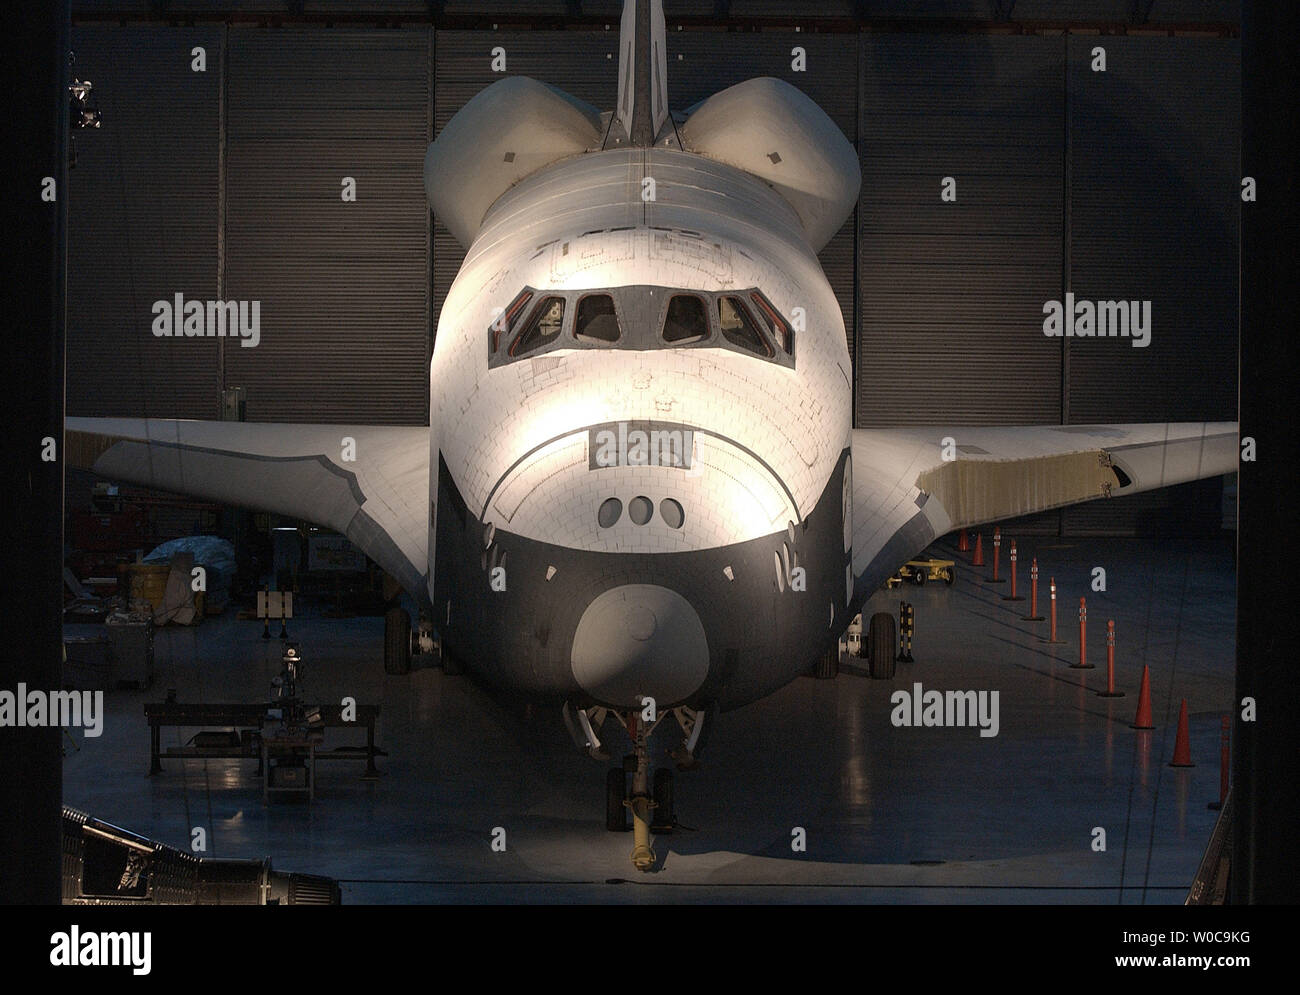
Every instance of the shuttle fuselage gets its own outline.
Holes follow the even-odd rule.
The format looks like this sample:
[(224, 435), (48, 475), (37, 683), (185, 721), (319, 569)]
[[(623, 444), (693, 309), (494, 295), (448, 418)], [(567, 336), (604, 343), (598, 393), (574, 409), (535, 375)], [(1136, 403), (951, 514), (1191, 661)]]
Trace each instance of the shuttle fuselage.
[[(512, 691), (626, 708), (652, 696), (659, 705), (714, 703), (729, 708), (760, 698), (808, 669), (848, 624), (853, 582), (849, 551), (851, 508), (845, 477), (851, 438), (851, 369), (840, 307), (787, 202), (759, 180), (726, 165), (674, 149), (629, 149), (590, 153), (553, 165), (512, 188), (489, 212), (444, 303), (431, 366), (432, 482), (430, 599), (444, 649), (485, 680)], [(551, 299), (562, 301), (548, 341), (526, 355), (508, 355), (532, 309)], [(614, 302), (618, 339), (580, 336), (584, 296)], [(727, 339), (719, 323), (734, 320), (738, 299), (768, 341), (766, 351)], [(709, 318), (708, 335), (675, 340), (669, 311), (698, 315), (702, 308), (682, 296), (696, 298)], [(767, 303), (789, 328), (786, 343), (765, 324)]]

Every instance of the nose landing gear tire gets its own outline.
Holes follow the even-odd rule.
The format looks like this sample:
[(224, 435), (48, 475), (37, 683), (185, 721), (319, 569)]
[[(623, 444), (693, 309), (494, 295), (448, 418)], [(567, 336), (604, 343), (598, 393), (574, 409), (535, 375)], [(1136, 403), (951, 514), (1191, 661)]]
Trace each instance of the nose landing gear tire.
[(674, 791), (673, 770), (666, 768), (655, 770), (653, 796), (655, 804), (651, 831), (656, 834), (665, 834), (671, 832), (675, 823), (674, 802)]
[(606, 830), (613, 832), (625, 832), (629, 830), (628, 817), (628, 809), (624, 803), (626, 795), (626, 780), (623, 767), (608, 769), (606, 777)]

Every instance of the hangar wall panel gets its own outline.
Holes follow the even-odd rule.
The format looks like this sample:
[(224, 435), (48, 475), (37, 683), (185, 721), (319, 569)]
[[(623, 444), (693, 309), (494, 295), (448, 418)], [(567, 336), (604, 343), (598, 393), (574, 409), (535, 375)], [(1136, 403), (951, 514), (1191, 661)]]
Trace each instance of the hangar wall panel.
[[(1240, 21), (1240, 0), (1141, 0), (1137, 3), (1132, 0), (1016, 0), (1013, 9), (1013, 18), (1024, 21), (1099, 22), (1130, 25), (1148, 23), (1180, 24), (1201, 23), (1215, 23), (1234, 24)], [(1003, 0), (1002, 7), (1012, 6)], [(991, 7), (997, 0), (991, 0)]]
[[(818, 18), (927, 19), (987, 22), (1006, 19), (1006, 10), (1018, 21), (1052, 21), (1137, 23), (1134, 0), (910, 0), (824, 0), (813, 12)], [(1143, 0), (1140, 8), (1151, 23), (1239, 23), (1240, 0)], [(790, 0), (672, 0), (664, 0), (665, 15), (671, 27), (673, 17), (717, 17), (720, 6), (738, 17), (773, 17), (788, 21), (792, 10), (802, 5)], [(447, 16), (486, 15), (565, 16), (575, 8), (574, 0), (444, 0), (439, 5)], [(407, 15), (426, 18), (432, 5), (426, 0), (307, 0), (300, 5), (303, 13)], [(205, 13), (228, 10), (251, 13), (292, 14), (295, 4), (290, 0), (169, 0), (164, 10)], [(74, 14), (121, 13), (150, 14), (158, 8), (158, 0), (73, 0)], [(581, 0), (577, 5), (584, 16), (619, 16), (623, 0)]]
[[(427, 422), (429, 353), (428, 214), (422, 183), (423, 157), (429, 134), (429, 32), (328, 29), (230, 30), (227, 100), (226, 298), (261, 300), (261, 344), (255, 349), (226, 344), (226, 385), (246, 387), (248, 420), (417, 424)], [(346, 204), (341, 197), (343, 177), (356, 179), (356, 202)]]
[(841, 18), (852, 19), (855, 15), (858, 0), (819, 0), (814, 11), (808, 11), (806, 5), (792, 4), (784, 0), (729, 0), (729, 11), (732, 16), (739, 17), (777, 18), (787, 22), (798, 17), (801, 6), (806, 11), (822, 18)]
[(1151, 8), (1150, 19), (1153, 23), (1180, 23), (1189, 24), (1211, 22), (1239, 24), (1241, 19), (1241, 0), (1156, 0)]
[[(1070, 41), (1069, 118), (1071, 144), (1069, 286), (1079, 300), (1151, 300), (1151, 344), (1141, 349), (1122, 337), (1068, 341), (1068, 419), (1073, 423), (1235, 419), (1237, 373), (1238, 231), (1240, 208), (1240, 43), (1229, 39), (1097, 38)], [(1192, 523), (1215, 517), (1220, 487), (1186, 487), (1066, 510), (1065, 525), (1070, 533), (1149, 533), (1160, 517)], [(1100, 43), (1106, 48), (1106, 72), (1092, 71), (1092, 50)]]
[[(670, 31), (674, 27), (672, 22), (674, 17), (707, 17), (715, 15), (717, 10), (717, 0), (664, 0), (665, 20)], [(616, 9), (621, 10), (622, 5), (621, 0), (615, 0)], [(584, 2), (584, 11), (586, 6)]]
[[(77, 165), (69, 173), (67, 360), (66, 412), (73, 416), (147, 415), (157, 417), (215, 418), (221, 409), (216, 340), (154, 337), (152, 303), (181, 293), (188, 299), (210, 299), (217, 292), (218, 179), (220, 58), (222, 28), (113, 27), (81, 26), (73, 31), (74, 75), (91, 81), (104, 122), (100, 129), (74, 132)], [(207, 73), (192, 72), (190, 51), (196, 44), (205, 48), (209, 59)]]
[[(1059, 422), (1061, 407), (1061, 346), (1041, 334), (1041, 303), (1060, 294), (1062, 285), (1064, 50), (1060, 39), (973, 36), (867, 35), (863, 39), (861, 133), (863, 191), (859, 206), (860, 232), (859, 263), (861, 319), (858, 338), (856, 420), (859, 427), (930, 424), (1038, 424)], [(940, 201), (943, 178), (956, 180), (956, 202)]]
[(522, 18), (534, 16), (564, 16), (568, 11), (568, 0), (498, 0), (486, 3), (475, 0), (445, 0), (441, 7), (447, 15), (478, 15), (486, 12), (506, 16), (518, 15)]

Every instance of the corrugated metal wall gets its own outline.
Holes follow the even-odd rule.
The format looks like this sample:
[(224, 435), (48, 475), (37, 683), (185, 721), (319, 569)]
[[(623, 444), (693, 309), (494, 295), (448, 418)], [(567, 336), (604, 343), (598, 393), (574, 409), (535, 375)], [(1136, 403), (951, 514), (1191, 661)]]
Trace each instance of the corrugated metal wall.
[[(428, 32), (291, 29), (268, 31), (230, 29), (227, 86), (227, 199), (225, 221), (225, 298), (261, 300), (261, 345), (249, 349), (228, 341), (225, 348), (225, 384), (246, 387), (248, 420), (427, 424), (429, 351), (428, 214), (422, 186), (422, 164), (430, 127)], [(342, 201), (344, 176), (356, 180), (356, 202)]]
[[(78, 164), (69, 173), (67, 364), (67, 411), (69, 415), (143, 415), (163, 417), (215, 418), (220, 407), (216, 341), (198, 338), (156, 338), (152, 333), (152, 303), (179, 294), (204, 300), (215, 295), (217, 274), (218, 150), (221, 28), (136, 27), (122, 28), (80, 27), (73, 32), (74, 74), (91, 82), (106, 125), (73, 135)], [(191, 71), (191, 49), (206, 48), (207, 72)]]
[[(1158, 38), (1077, 38), (1070, 39), (1069, 85), (1070, 171), (1069, 285), (1078, 299), (1150, 300), (1153, 308), (1150, 346), (1137, 348), (1122, 338), (1068, 340), (1068, 419), (1073, 423), (1169, 420), (1231, 420), (1236, 418), (1240, 108), (1239, 44), (1235, 41), (1186, 39), (1173, 46)], [(1216, 517), (1221, 486), (1212, 482), (1067, 509), (1064, 526), (1069, 533), (1148, 533), (1156, 526)], [(1094, 48), (1105, 49), (1106, 71), (1092, 70)]]
[[(1060, 293), (1062, 282), (1063, 47), (1060, 39), (897, 35), (864, 38), (861, 146), (863, 181), (860, 258), (861, 308), (856, 417), (861, 427), (907, 424), (1039, 424), (1058, 420), (1061, 403), (1060, 346), (1041, 334), (1041, 304)], [(956, 202), (941, 201), (943, 178), (956, 181)]]
[[(664, 0), (665, 18), (723, 16), (790, 19), (793, 11), (815, 18), (934, 19), (977, 21), (1006, 20), (1012, 13), (1017, 21), (1137, 23), (1239, 23), (1240, 0), (1099, 0), (822, 0), (814, 5), (787, 0)], [(181, 0), (73, 0), (73, 13), (114, 15), (124, 12), (147, 15), (156, 13), (205, 14), (223, 10), (284, 15), (318, 14), (426, 17), (433, 8), (448, 15), (491, 16), (619, 16), (623, 0), (379, 0)]]

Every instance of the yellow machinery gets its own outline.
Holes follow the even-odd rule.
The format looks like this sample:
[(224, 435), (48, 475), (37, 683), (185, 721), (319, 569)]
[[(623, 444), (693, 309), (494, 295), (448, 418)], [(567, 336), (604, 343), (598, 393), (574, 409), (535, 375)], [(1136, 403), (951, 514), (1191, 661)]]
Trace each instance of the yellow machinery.
[(886, 581), (886, 587), (892, 588), (907, 580), (918, 586), (922, 585), (928, 580), (942, 581), (949, 586), (955, 582), (955, 561), (931, 558), (910, 560), (893, 576)]

